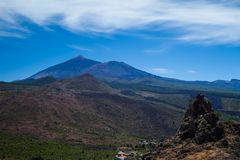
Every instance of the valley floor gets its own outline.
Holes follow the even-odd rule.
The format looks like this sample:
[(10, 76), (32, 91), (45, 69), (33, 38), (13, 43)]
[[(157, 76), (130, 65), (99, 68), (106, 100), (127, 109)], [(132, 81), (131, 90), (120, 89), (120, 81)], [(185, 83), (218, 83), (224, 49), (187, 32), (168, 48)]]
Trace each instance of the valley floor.
[(0, 160), (112, 160), (119, 151), (126, 151), (134, 154), (130, 156), (129, 160), (138, 159), (143, 154), (152, 150), (156, 146), (151, 144), (146, 145), (140, 144), (116, 144), (100, 146), (101, 145), (95, 145), (89, 146), (91, 145), (75, 144), (70, 144), (66, 142), (58, 140), (43, 140), (33, 136), (27, 135), (15, 135), (0, 131)]
[(93, 148), (81, 145), (75, 145), (67, 144), (63, 142), (55, 141), (43, 141), (36, 138), (24, 135), (13, 136), (6, 133), (0, 133), (0, 159), (3, 160), (42, 160), (57, 160), (112, 160), (112, 157), (118, 152), (110, 147), (103, 147)]

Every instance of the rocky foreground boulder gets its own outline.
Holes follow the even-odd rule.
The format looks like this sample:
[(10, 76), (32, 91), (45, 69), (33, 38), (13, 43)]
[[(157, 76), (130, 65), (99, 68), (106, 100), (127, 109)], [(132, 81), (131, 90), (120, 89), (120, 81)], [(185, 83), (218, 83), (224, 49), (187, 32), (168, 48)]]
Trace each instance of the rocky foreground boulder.
[(205, 96), (199, 94), (189, 105), (187, 112), (185, 114), (184, 119), (182, 124), (179, 128), (175, 136), (169, 139), (163, 141), (159, 143), (153, 152), (146, 154), (143, 158), (143, 160), (179, 160), (177, 159), (191, 160), (240, 160), (240, 122), (222, 122), (219, 117), (214, 111), (211, 104)]

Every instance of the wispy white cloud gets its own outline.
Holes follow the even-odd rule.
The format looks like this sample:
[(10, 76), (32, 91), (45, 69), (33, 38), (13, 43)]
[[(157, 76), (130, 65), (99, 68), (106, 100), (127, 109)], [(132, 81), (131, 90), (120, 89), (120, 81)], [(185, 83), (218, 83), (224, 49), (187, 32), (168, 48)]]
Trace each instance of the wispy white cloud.
[(162, 68), (158, 67), (159, 68), (153, 68), (152, 71), (153, 72), (157, 74), (165, 74), (174, 73), (174, 71), (170, 69), (166, 68)]
[(170, 52), (170, 51), (172, 48), (174, 44), (173, 42), (169, 43), (170, 42), (163, 42), (165, 43), (161, 43), (157, 48), (150, 49), (146, 49), (142, 51), (144, 54), (153, 56), (165, 54), (166, 52)]
[(156, 55), (163, 54), (165, 50), (165, 48), (161, 49), (147, 49), (142, 52), (146, 54), (149, 55)]
[(187, 70), (187, 73), (192, 74), (194, 74), (198, 72), (194, 70), (193, 70)]
[[(0, 16), (0, 37), (6, 37), (21, 38), (25, 38), (25, 35), (29, 33), (31, 33), (31, 31), (25, 27), (23, 26), (22, 26), (16, 22), (15, 23), (13, 19), (8, 19), (8, 17), (6, 17), (6, 19), (1, 20), (1, 15)], [(1, 12), (0, 10), (0, 15), (1, 13)]]
[[(139, 29), (146, 29), (147, 27), (154, 26), (156, 30), (159, 29), (166, 28), (175, 29), (178, 33), (175, 38), (182, 41), (196, 42), (199, 43), (220, 44), (224, 43), (229, 44), (239, 44), (240, 40), (240, 15), (239, 2), (235, 0), (221, 0), (217, 1), (209, 0), (188, 0), (184, 1), (178, 0), (120, 0), (65, 0), (12, 0), (0, 0), (0, 21), (5, 23), (3, 28), (0, 22), (0, 31), (2, 32), (9, 28), (20, 25), (21, 23), (19, 16), (23, 17), (41, 26), (46, 26), (54, 24), (59, 25), (73, 32), (89, 32), (112, 33), (120, 30)], [(15, 34), (15, 30), (12, 30)]]
[(72, 44), (67, 46), (69, 47), (76, 50), (81, 51), (89, 52), (93, 50), (90, 49), (79, 45)]
[(9, 37), (23, 39), (26, 37), (21, 33), (16, 33), (5, 31), (0, 31), (0, 37)]

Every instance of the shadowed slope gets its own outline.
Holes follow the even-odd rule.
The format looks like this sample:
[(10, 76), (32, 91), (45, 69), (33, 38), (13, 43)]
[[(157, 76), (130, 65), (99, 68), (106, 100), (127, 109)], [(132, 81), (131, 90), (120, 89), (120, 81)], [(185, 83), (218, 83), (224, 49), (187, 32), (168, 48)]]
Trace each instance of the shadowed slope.
[(130, 80), (139, 78), (150, 77), (154, 77), (154, 76), (148, 73), (137, 69), (123, 62), (111, 61), (109, 62), (103, 63), (95, 65), (88, 69), (86, 72), (91, 74), (99, 78), (106, 79), (123, 79)]

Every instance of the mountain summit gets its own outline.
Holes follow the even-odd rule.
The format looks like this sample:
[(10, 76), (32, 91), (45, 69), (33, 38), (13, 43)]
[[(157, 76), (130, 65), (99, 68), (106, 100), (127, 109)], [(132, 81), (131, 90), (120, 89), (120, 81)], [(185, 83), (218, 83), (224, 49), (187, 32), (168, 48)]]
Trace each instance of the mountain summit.
[(96, 61), (95, 61), (85, 58), (81, 56), (77, 56), (77, 57), (71, 59), (65, 62), (55, 65), (44, 70), (39, 72), (31, 77), (30, 78), (38, 79), (41, 78), (49, 76), (59, 79), (63, 79), (67, 78), (76, 77), (80, 75), (86, 71), (86, 70), (95, 65), (101, 63)]
[(110, 62), (102, 63), (95, 65), (88, 70), (87, 72), (95, 76), (95, 77), (104, 78), (106, 77), (111, 78), (129, 79), (141, 78), (145, 77), (149, 77), (154, 76), (148, 73), (137, 69), (123, 62), (111, 61)]

